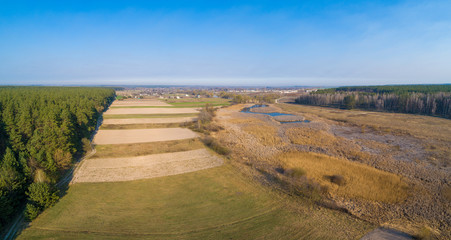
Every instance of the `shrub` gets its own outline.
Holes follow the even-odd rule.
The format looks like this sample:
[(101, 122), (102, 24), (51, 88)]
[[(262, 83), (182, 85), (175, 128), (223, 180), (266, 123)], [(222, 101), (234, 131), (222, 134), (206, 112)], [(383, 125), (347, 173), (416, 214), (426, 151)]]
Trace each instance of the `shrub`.
[(208, 147), (216, 152), (221, 155), (226, 155), (230, 154), (230, 150), (227, 148), (221, 145), (220, 144), (220, 143), (213, 138), (211, 137), (206, 137), (202, 139), (202, 142)]
[(292, 168), (285, 171), (285, 174), (291, 177), (298, 178), (299, 178), (305, 175), (306, 173), (304, 169), (296, 167), (297, 168)]
[(432, 231), (427, 227), (425, 226), (423, 226), (419, 231), (418, 235), (414, 237), (417, 239), (422, 240), (431, 240), (436, 239), (433, 235)]
[(333, 183), (339, 185), (339, 186), (343, 186), (345, 184), (345, 180), (343, 176), (339, 175), (331, 175), (333, 176), (329, 176), (329, 180)]
[(33, 204), (27, 203), (25, 211), (25, 216), (28, 221), (30, 221), (34, 219), (38, 216), (41, 211), (41, 209)]

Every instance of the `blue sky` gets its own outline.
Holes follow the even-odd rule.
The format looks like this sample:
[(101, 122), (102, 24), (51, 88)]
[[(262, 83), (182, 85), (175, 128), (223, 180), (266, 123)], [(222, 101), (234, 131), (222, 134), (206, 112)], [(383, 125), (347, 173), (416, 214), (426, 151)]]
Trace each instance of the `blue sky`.
[(116, 1), (0, 1), (0, 84), (154, 84), (247, 85), (358, 85), (381, 84), (442, 83), (451, 83), (451, 1), (323, 1), (319, 0), (305, 1)]

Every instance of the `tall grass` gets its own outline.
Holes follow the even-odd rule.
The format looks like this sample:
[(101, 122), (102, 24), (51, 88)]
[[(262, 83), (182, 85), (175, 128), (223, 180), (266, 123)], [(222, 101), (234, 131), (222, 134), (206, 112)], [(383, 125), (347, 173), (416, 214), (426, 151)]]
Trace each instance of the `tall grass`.
[(262, 124), (249, 124), (243, 127), (242, 129), (246, 132), (256, 137), (260, 143), (266, 146), (273, 146), (283, 144), (283, 142), (280, 137), (279, 137), (277, 132), (277, 128), (274, 127), (269, 125), (264, 125), (263, 121)]
[[(291, 152), (282, 154), (279, 156), (282, 166), (287, 169), (294, 168), (300, 168), (304, 169), (308, 178), (311, 178), (322, 185), (327, 187), (331, 193), (346, 197), (393, 203), (403, 201), (408, 196), (408, 188), (406, 183), (398, 176), (394, 174), (385, 172), (360, 163), (352, 162), (346, 159), (327, 156), (328, 155), (306, 152)], [(339, 183), (332, 181), (332, 176), (339, 176), (343, 178)]]

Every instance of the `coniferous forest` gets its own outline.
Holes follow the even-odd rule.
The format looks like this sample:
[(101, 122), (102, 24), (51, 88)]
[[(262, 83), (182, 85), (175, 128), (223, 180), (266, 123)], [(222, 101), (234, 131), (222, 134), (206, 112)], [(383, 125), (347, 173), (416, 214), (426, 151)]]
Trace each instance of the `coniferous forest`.
[(392, 112), (418, 114), (437, 116), (451, 118), (451, 85), (415, 85), (383, 86), (343, 87), (320, 90), (309, 94), (302, 95), (294, 101), (300, 104), (334, 107), (350, 109), (356, 108), (360, 109)]
[(89, 139), (97, 124), (98, 118), (104, 110), (114, 100), (115, 94), (114, 89), (87, 87), (0, 87), (0, 228), (5, 225), (26, 201), (25, 215), (30, 219), (36, 217), (41, 211), (55, 203), (58, 199), (57, 190), (53, 187), (65, 171), (70, 168), (74, 160), (82, 155), (89, 147)]

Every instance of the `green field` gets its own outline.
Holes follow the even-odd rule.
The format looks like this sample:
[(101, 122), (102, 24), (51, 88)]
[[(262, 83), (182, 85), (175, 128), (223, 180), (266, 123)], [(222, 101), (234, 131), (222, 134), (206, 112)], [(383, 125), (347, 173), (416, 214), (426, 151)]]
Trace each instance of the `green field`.
[(72, 185), (65, 196), (53, 207), (47, 210), (32, 223), (31, 227), (22, 232), (18, 239), (170, 239), (357, 239), (373, 227), (369, 224), (355, 219), (345, 214), (322, 209), (312, 208), (296, 211), (292, 210), (286, 205), (287, 201), (242, 177), (229, 166), (216, 168), (180, 175), (143, 180), (113, 183), (88, 183)]
[(187, 117), (196, 117), (199, 115), (196, 113), (179, 113), (175, 114), (119, 114), (103, 115), (103, 118), (106, 119), (120, 119), (139, 118), (168, 118)]

